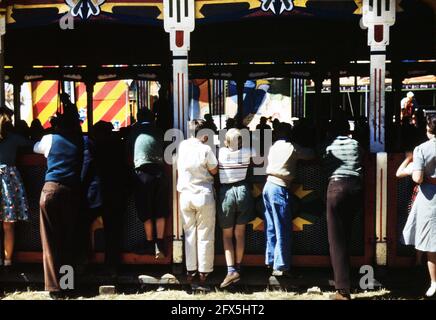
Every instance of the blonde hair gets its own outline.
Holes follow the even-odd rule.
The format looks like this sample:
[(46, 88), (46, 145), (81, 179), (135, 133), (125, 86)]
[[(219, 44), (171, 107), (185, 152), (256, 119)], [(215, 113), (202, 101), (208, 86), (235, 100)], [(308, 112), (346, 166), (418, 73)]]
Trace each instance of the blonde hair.
[(225, 138), (224, 145), (231, 150), (234, 151), (241, 149), (242, 143), (242, 136), (240, 130), (233, 128), (232, 128), (227, 131)]
[(2, 110), (0, 112), (0, 142), (4, 140), (5, 139), (10, 128), (11, 128), (12, 122), (10, 115), (6, 112)]

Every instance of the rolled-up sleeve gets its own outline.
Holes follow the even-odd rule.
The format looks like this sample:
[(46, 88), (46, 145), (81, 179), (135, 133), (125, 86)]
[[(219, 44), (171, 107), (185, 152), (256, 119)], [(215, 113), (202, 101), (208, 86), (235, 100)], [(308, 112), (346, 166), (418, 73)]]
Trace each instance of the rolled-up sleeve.
[(41, 141), (35, 143), (33, 150), (35, 153), (42, 154), (47, 158), (51, 148), (52, 144), (52, 135), (45, 135), (41, 140)]
[(424, 160), (424, 156), (422, 151), (420, 147), (419, 146), (415, 148), (413, 154), (413, 165), (412, 170), (415, 171), (424, 171), (424, 167), (425, 165)]
[(218, 161), (212, 150), (210, 148), (207, 150), (206, 157), (206, 164), (208, 169), (211, 170), (217, 167), (218, 165)]

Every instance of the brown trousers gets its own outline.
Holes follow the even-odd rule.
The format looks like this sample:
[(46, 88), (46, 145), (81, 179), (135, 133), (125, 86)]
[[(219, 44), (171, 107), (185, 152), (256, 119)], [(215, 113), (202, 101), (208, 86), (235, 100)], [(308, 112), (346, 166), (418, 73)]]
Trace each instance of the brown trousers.
[(358, 178), (346, 178), (335, 181), (330, 179), (327, 191), (327, 215), (328, 235), (331, 261), (333, 269), (336, 290), (350, 290), (350, 259), (349, 246), (350, 244), (353, 219), (356, 213), (363, 207), (361, 182)]
[(45, 291), (61, 291), (59, 283), (60, 275), (60, 269), (62, 265), (68, 265), (73, 266), (73, 246), (75, 222), (77, 216), (79, 199), (77, 190), (55, 182), (46, 182), (41, 192), (40, 205), (40, 229), (43, 251), (43, 263), (44, 269)]

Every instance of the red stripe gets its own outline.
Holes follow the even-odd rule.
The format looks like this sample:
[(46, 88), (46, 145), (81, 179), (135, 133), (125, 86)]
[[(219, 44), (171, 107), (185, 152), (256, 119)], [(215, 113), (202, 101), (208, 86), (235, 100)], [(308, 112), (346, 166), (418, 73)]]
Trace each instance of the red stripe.
[(178, 115), (178, 120), (177, 118), (178, 124), (178, 128), (181, 129), (180, 122), (180, 73), (178, 73), (177, 76), (177, 89), (178, 87), (177, 95), (177, 99)]
[(100, 90), (96, 94), (95, 93), (93, 98), (94, 104), (94, 110), (96, 109), (99, 103), (99, 102), (103, 101), (114, 88), (118, 85), (119, 81), (109, 81), (111, 82), (106, 82)]
[(379, 120), (378, 124), (379, 136), (379, 140), (380, 144), (382, 142), (381, 139), (381, 106), (382, 108), (381, 103), (382, 103), (381, 98), (381, 88), (382, 90), (381, 83), (381, 69), (379, 69), (379, 86), (378, 90), (379, 100), (378, 104), (379, 106)]
[(101, 120), (110, 122), (115, 119), (114, 118), (121, 110), (126, 104), (126, 93), (122, 94), (120, 98), (119, 97), (102, 117)]
[(374, 130), (374, 142), (376, 142), (377, 138), (377, 112), (376, 108), (377, 102), (377, 69), (374, 69), (374, 107), (374, 120), (373, 124)]
[(184, 75), (182, 72), (182, 120), (183, 118), (182, 124), (183, 132), (185, 132), (185, 107), (184, 102), (185, 97), (184, 93)]
[[(58, 85), (56, 81), (50, 88), (41, 98), (41, 99), (34, 104), (34, 110), (36, 111), (37, 117), (53, 99), (57, 96), (58, 92)], [(35, 90), (37, 90), (37, 89), (39, 85), (38, 85)]]
[(86, 94), (86, 85), (82, 83), (80, 83), (76, 85), (76, 102), (78, 102), (82, 97), (82, 96)]
[(383, 169), (380, 169), (380, 241), (384, 240), (383, 239)]
[(176, 235), (178, 240), (180, 239), (179, 228), (179, 196), (177, 190), (176, 193), (176, 217), (177, 215), (176, 222), (177, 220), (176, 224), (177, 228)]

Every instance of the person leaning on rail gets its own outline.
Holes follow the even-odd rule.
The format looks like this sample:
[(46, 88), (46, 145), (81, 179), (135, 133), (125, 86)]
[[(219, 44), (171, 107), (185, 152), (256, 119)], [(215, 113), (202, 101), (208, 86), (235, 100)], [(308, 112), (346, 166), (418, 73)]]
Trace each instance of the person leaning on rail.
[(73, 266), (73, 253), (75, 226), (78, 215), (78, 205), (80, 201), (81, 174), (83, 159), (83, 139), (78, 111), (73, 104), (64, 103), (64, 112), (59, 117), (57, 129), (54, 133), (44, 136), (34, 147), (34, 152), (44, 154), (47, 159), (47, 168), (44, 185), (41, 193), (40, 204), (40, 224), (43, 255), (45, 290), (54, 298), (61, 298), (67, 294), (66, 289), (60, 286), (61, 266)]
[(429, 273), (431, 281), (430, 286), (426, 293), (426, 297), (433, 297), (436, 293), (436, 115), (427, 117), (427, 133), (428, 141), (421, 144), (415, 148), (413, 154), (412, 177), (413, 181), (419, 185), (418, 192), (414, 202), (403, 232), (403, 237), (406, 244), (415, 246), (416, 250), (426, 253)]
[(362, 188), (362, 183), (361, 178), (363, 170), (361, 160), (362, 152), (358, 142), (349, 136), (350, 130), (349, 123), (344, 115), (339, 115), (330, 123), (330, 133), (331, 141), (324, 150), (323, 159), (323, 165), (329, 179), (327, 190), (327, 217), (328, 235), (331, 261), (333, 268), (335, 283), (336, 293), (329, 298), (336, 300), (347, 300), (351, 299), (350, 290), (350, 255), (349, 248), (353, 218), (359, 209), (363, 207)]
[[(225, 134), (225, 147), (220, 148), (219, 153), (219, 176), (220, 180), (219, 197), (219, 201), (217, 207), (217, 219), (223, 233), (223, 243), (228, 272), (220, 287), (224, 288), (240, 280), (240, 266), (243, 259), (245, 246), (245, 233), (246, 225), (255, 218), (254, 211), (254, 200), (251, 194), (251, 189), (247, 181), (247, 178), (253, 154), (252, 149), (242, 147), (242, 136), (240, 130), (232, 128)], [(234, 236), (236, 241), (234, 247), (233, 242)]]
[(14, 246), (14, 239), (15, 223), (18, 221), (28, 221), (29, 217), (29, 209), (26, 194), (20, 174), (15, 165), (17, 152), (20, 147), (31, 147), (32, 142), (13, 132), (11, 116), (9, 109), (4, 108), (0, 108), (0, 222), (2, 223), (4, 234), (4, 268), (10, 268), (12, 261)]
[(263, 190), (263, 199), (265, 207), (266, 237), (266, 243), (265, 264), (269, 267), (273, 269), (272, 276), (287, 276), (289, 272), (291, 256), (291, 237), (292, 229), (291, 196), (289, 188), (296, 174), (296, 168), (298, 160), (309, 160), (315, 158), (315, 152), (310, 149), (301, 147), (295, 143), (291, 142), (292, 128), (290, 124), (286, 123), (278, 123), (274, 131), (276, 140), (270, 149), (268, 155), (268, 163), (266, 171), (268, 178)]
[[(184, 231), (186, 264), (188, 281), (193, 287), (193, 289), (197, 288), (202, 291), (208, 291), (209, 288), (205, 285), (206, 277), (213, 271), (214, 263), (215, 227), (216, 212), (214, 190), (214, 180), (213, 176), (217, 174), (218, 170), (218, 162), (210, 146), (207, 145), (208, 137), (204, 132), (208, 129), (204, 120), (195, 120), (190, 122), (191, 132), (194, 132), (195, 136), (181, 142), (178, 152), (177, 159), (178, 180), (177, 185), (177, 191), (180, 192), (180, 211)], [(195, 277), (199, 271), (199, 287), (194, 283)]]
[[(167, 197), (168, 193), (164, 167), (164, 148), (163, 133), (155, 124), (154, 114), (148, 109), (139, 109), (137, 116), (138, 122), (132, 127), (128, 141), (129, 148), (133, 155), (135, 172), (135, 202), (139, 220), (143, 222), (147, 241), (146, 248), (148, 252), (154, 254), (156, 259), (163, 259), (166, 255), (164, 242), (165, 236), (165, 225), (169, 212)], [(156, 230), (156, 239), (153, 237)]]

